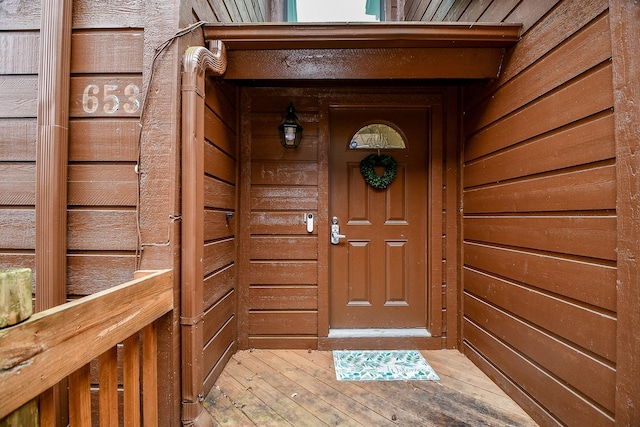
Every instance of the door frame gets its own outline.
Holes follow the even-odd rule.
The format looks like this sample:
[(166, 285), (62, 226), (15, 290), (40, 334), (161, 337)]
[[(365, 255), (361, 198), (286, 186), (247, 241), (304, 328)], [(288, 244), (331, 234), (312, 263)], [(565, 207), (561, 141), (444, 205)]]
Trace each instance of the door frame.
[[(454, 348), (458, 346), (457, 325), (452, 333), (444, 336), (443, 307), (448, 307), (446, 316), (450, 325), (460, 324), (458, 317), (460, 292), (458, 275), (455, 270), (458, 263), (457, 249), (449, 250), (458, 243), (459, 237), (443, 241), (442, 237), (453, 231), (453, 236), (459, 236), (457, 206), (459, 198), (457, 181), (458, 167), (445, 167), (445, 159), (457, 159), (458, 139), (454, 126), (457, 121), (457, 100), (452, 89), (441, 89), (391, 88), (380, 86), (373, 89), (352, 89), (339, 93), (333, 91), (320, 95), (319, 106), (318, 152), (319, 172), (318, 205), (318, 349), (325, 350), (342, 348), (365, 349), (413, 348), (426, 349)], [(430, 212), (427, 221), (427, 278), (426, 282), (427, 316), (425, 327), (431, 333), (431, 337), (359, 337), (337, 338), (329, 337), (330, 325), (330, 257), (329, 221), (330, 211), (330, 107), (335, 106), (372, 106), (383, 97), (386, 104), (427, 107), (431, 110), (430, 121), (441, 121), (440, 133), (432, 134), (428, 153), (427, 178), (430, 195), (424, 212)], [(443, 259), (452, 254), (453, 265), (444, 266)], [(447, 287), (446, 299), (442, 292), (444, 283), (456, 283), (451, 288)], [(454, 142), (447, 145), (446, 140)], [(448, 173), (453, 168), (453, 174)]]

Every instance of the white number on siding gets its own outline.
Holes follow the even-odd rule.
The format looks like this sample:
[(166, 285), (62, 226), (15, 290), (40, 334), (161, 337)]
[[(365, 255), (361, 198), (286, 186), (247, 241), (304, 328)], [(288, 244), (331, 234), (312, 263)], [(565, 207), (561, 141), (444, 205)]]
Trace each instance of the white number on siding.
[(139, 111), (140, 107), (139, 95), (140, 91), (137, 85), (131, 83), (126, 86), (123, 93), (118, 90), (120, 88), (115, 84), (105, 84), (102, 88), (102, 102), (100, 100), (100, 87), (95, 84), (89, 84), (84, 89), (82, 97), (82, 106), (85, 113), (90, 114), (96, 113), (102, 103), (102, 112), (109, 114), (116, 114), (120, 106), (120, 99), (123, 95), (126, 101), (123, 105), (123, 111), (129, 114), (133, 114)]
[(85, 112), (90, 114), (95, 112), (98, 108), (98, 99), (95, 95), (99, 94), (99, 87), (94, 84), (90, 84), (85, 87), (83, 94), (82, 100), (83, 104), (83, 108)]
[(124, 104), (124, 108), (125, 112), (129, 113), (133, 113), (137, 112), (140, 108), (140, 101), (138, 100), (138, 96), (140, 91), (138, 87), (134, 84), (130, 84), (125, 87), (124, 93), (127, 98), (128, 102)]

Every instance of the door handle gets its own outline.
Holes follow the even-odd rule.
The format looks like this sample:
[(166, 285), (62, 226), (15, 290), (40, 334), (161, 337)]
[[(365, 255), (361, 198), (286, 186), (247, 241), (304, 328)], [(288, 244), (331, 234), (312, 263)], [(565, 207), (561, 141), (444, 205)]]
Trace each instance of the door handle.
[(331, 229), (331, 244), (335, 245), (339, 244), (341, 238), (346, 238), (346, 236), (344, 235), (339, 234), (340, 232), (338, 222), (338, 218), (333, 216), (332, 220)]

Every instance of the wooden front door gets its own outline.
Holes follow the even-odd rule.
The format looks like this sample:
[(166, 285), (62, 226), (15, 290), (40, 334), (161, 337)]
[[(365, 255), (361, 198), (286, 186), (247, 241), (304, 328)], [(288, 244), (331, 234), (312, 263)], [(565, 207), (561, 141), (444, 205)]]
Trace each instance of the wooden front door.
[[(330, 172), (330, 202), (329, 219), (337, 218), (341, 234), (345, 236), (339, 243), (330, 245), (330, 328), (402, 328), (427, 327), (427, 256), (428, 192), (429, 112), (428, 107), (405, 107), (380, 105), (368, 107), (331, 107), (330, 112), (330, 137), (331, 149)], [(369, 123), (384, 123), (395, 129), (404, 137), (406, 148), (381, 150), (380, 154), (388, 154), (394, 157), (398, 165), (396, 179), (385, 189), (375, 189), (366, 183), (359, 169), (360, 160), (378, 151), (374, 149), (352, 148), (351, 141), (355, 133)]]

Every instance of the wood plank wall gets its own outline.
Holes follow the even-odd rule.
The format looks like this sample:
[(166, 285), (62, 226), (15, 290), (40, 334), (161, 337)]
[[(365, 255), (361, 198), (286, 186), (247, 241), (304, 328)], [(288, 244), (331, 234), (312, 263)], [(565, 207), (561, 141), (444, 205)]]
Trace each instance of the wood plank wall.
[[(69, 146), (68, 229), (68, 294), (70, 298), (89, 294), (129, 280), (135, 268), (137, 179), (134, 169), (138, 157), (137, 124), (139, 109), (135, 103), (141, 96), (132, 85), (141, 89), (143, 37), (142, 1), (127, 2), (113, 11), (115, 5), (84, 0), (74, 3), (72, 46)], [(40, 2), (18, 1), (3, 5), (0, 11), (0, 95), (5, 100), (0, 107), (0, 242), (0, 267), (21, 266), (34, 268), (35, 232), (35, 164), (37, 129), (37, 91), (39, 51)], [(116, 109), (109, 95), (116, 95), (121, 105)], [(123, 93), (129, 85), (128, 94)]]
[(138, 161), (139, 125), (143, 94), (144, 8), (141, 1), (128, 2), (115, 13), (111, 9), (87, 1), (85, 5), (74, 5), (74, 17), (72, 41), (69, 142), (68, 216), (68, 295), (87, 295), (130, 280), (136, 267), (137, 227), (136, 209), (138, 194), (136, 167)]
[[(238, 339), (237, 244), (236, 237), (238, 220), (237, 215), (237, 183), (239, 139), (238, 130), (238, 94), (236, 86), (217, 78), (208, 78), (206, 83), (205, 130), (205, 175), (204, 179), (205, 203), (205, 224), (203, 296), (204, 318), (203, 360), (204, 386), (205, 394), (209, 391), (227, 362), (236, 350)], [(268, 15), (268, 0), (231, 0), (217, 1), (196, 0), (182, 3), (180, 27), (185, 27), (197, 21), (218, 22), (265, 22)], [(203, 43), (203, 40), (193, 40), (192, 43)], [(234, 215), (227, 219), (227, 214)]]
[[(489, 374), (543, 425), (613, 425), (615, 406), (616, 342), (616, 184), (610, 25), (606, 1), (568, 1), (561, 1), (528, 27), (521, 41), (506, 56), (501, 77), (494, 81), (468, 88), (465, 99), (464, 184), (464, 333), (465, 353)], [(509, 12), (510, 16), (531, 16), (532, 2), (521, 2)]]
[(0, 105), (0, 268), (11, 267), (26, 267), (34, 269), (35, 263), (35, 172), (37, 130), (37, 96), (39, 51), (40, 2), (35, 1), (31, 2), (23, 1), (0, 7), (0, 88), (0, 97), (3, 101)]
[[(242, 208), (240, 246), (240, 260), (243, 273), (239, 283), (242, 309), (239, 340), (241, 348), (316, 348), (318, 327), (318, 250), (317, 225), (313, 233), (307, 233), (303, 218), (305, 213), (312, 213), (318, 218), (318, 138), (319, 102), (316, 90), (271, 88), (243, 89), (241, 113), (243, 122), (241, 180)], [(297, 150), (286, 149), (281, 146), (277, 129), (291, 101), (303, 127), (303, 142)]]
[(223, 23), (234, 22), (265, 22), (269, 21), (270, 13), (270, 0), (227, 0), (217, 1), (195, 0), (184, 1), (184, 6), (182, 13), (184, 17), (182, 25), (193, 23), (189, 21), (195, 16), (196, 20), (203, 20), (209, 22), (219, 22)]
[(204, 225), (204, 316), (204, 374), (205, 390), (208, 392), (227, 361), (236, 350), (237, 337), (236, 246), (236, 216), (237, 151), (238, 147), (237, 138), (237, 89), (233, 85), (224, 83), (219, 79), (208, 79), (206, 87), (205, 112), (205, 128)]
[[(327, 278), (320, 244), (328, 245), (328, 240), (319, 239), (318, 234), (328, 230), (326, 182), (328, 170), (328, 142), (322, 141), (320, 125), (323, 119), (321, 105), (346, 93), (369, 93), (374, 90), (398, 93), (401, 89), (302, 88), (241, 88), (241, 156), (239, 248), (239, 348), (317, 348), (322, 322), (327, 323), (327, 305), (323, 306), (318, 292), (326, 292)], [(442, 278), (433, 281), (442, 284), (442, 290), (433, 296), (433, 301), (440, 306), (442, 312), (433, 319), (433, 336), (442, 338), (442, 347), (455, 348), (458, 344), (458, 277), (457, 252), (459, 245), (456, 216), (458, 211), (457, 146), (451, 143), (442, 155), (447, 164), (442, 167), (443, 180), (447, 189), (442, 199), (433, 203), (443, 203), (442, 258)], [(297, 114), (304, 129), (302, 143), (296, 150), (281, 147), (277, 129), (290, 102), (295, 106)], [(451, 111), (452, 117), (446, 123), (447, 139), (457, 141), (455, 111)], [(305, 213), (314, 213), (316, 224), (312, 233), (308, 233), (303, 220)], [(429, 89), (421, 88), (407, 91), (429, 94)], [(452, 102), (455, 92), (446, 92), (447, 103)]]

